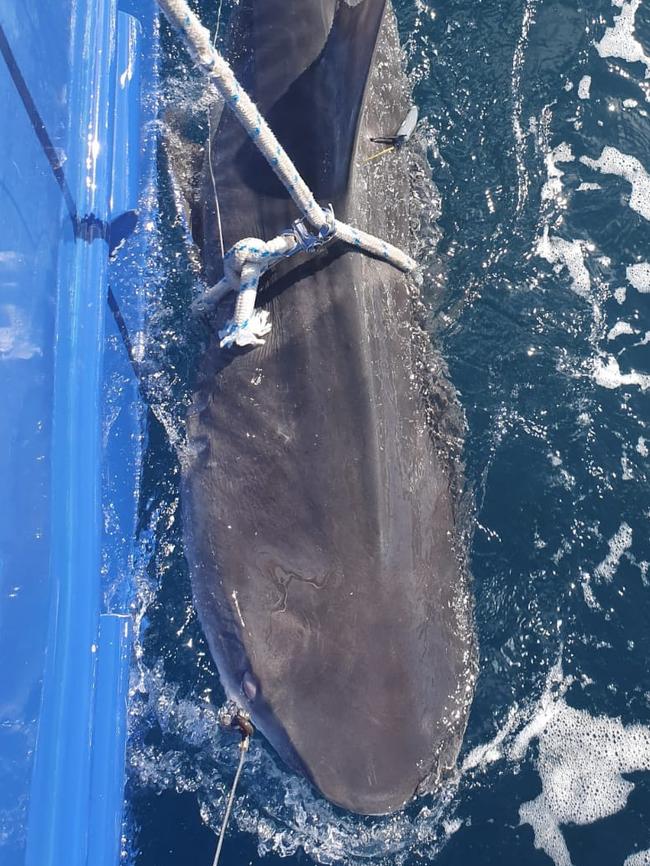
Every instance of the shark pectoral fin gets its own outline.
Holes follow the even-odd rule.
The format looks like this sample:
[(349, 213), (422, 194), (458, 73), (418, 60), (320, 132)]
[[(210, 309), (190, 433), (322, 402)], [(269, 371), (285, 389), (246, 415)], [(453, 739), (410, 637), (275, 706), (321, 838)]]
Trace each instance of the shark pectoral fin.
[(125, 240), (132, 234), (136, 227), (139, 215), (137, 210), (130, 210), (124, 212), (109, 222), (107, 229), (106, 238), (109, 249), (109, 257), (112, 257)]

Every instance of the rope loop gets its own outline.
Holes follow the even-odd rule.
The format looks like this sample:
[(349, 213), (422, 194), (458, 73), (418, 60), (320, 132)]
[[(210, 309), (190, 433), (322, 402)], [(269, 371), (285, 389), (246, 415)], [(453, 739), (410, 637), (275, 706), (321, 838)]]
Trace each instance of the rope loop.
[(405, 272), (413, 270), (417, 263), (401, 250), (369, 234), (336, 220), (331, 204), (326, 209), (317, 203), (311, 191), (253, 102), (237, 80), (230, 66), (212, 44), (209, 33), (189, 6), (186, 0), (157, 0), (160, 8), (180, 35), (194, 62), (203, 69), (283, 185), (303, 216), (294, 222), (291, 229), (270, 241), (248, 238), (234, 245), (224, 257), (224, 277), (218, 284), (207, 289), (195, 304), (195, 308), (205, 310), (211, 305), (217, 303), (231, 291), (236, 291), (238, 296), (233, 318), (219, 334), (222, 346), (245, 346), (262, 344), (271, 327), (267, 312), (254, 309), (257, 289), (261, 275), (279, 260), (303, 251), (311, 254), (335, 237), (360, 251), (380, 259)]

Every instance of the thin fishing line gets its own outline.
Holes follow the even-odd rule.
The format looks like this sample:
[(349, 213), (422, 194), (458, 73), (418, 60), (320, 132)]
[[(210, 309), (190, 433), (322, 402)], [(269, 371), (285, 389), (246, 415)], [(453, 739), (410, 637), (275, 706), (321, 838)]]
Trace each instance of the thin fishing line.
[(227, 827), (234, 800), (236, 790), (248, 749), (250, 741), (247, 735), (240, 744), (240, 757), (237, 769), (231, 789), (220, 831), (216, 852), (213, 862), (213, 866), (218, 866), (219, 861)]
[[(212, 160), (212, 152), (211, 145), (212, 139), (211, 112), (208, 108), (208, 157), (211, 180), (215, 203), (222, 260), (225, 258), (225, 248), (223, 235), (220, 208)], [(217, 20), (214, 35), (212, 42), (213, 47), (216, 47), (217, 40), (219, 31), (223, 0), (220, 0), (218, 10)]]

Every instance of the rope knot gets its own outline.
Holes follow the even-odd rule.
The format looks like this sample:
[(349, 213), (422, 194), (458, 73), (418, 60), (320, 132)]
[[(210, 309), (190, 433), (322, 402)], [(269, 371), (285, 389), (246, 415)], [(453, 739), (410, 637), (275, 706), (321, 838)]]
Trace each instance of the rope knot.
[(324, 221), (317, 234), (313, 234), (307, 226), (307, 222), (304, 218), (295, 220), (292, 225), (292, 230), (299, 248), (306, 252), (311, 252), (325, 245), (335, 237), (336, 229), (336, 221), (331, 203), (327, 208), (323, 208), (322, 213)]
[(248, 740), (254, 735), (254, 727), (251, 721), (250, 714), (242, 708), (234, 701), (230, 701), (219, 710), (218, 717), (219, 725), (223, 728), (235, 732), (239, 732), (243, 740)]
[[(405, 272), (410, 271), (417, 265), (407, 254), (375, 237), (336, 220), (331, 203), (326, 209), (318, 203), (284, 150), (248, 95), (241, 87), (229, 65), (212, 44), (209, 33), (189, 7), (187, 0), (157, 0), (169, 20), (180, 33), (196, 64), (206, 71), (210, 79), (276, 174), (303, 215), (287, 232), (269, 241), (248, 238), (236, 244), (224, 257), (224, 275), (218, 284), (207, 289), (195, 303), (195, 308), (204, 310), (217, 303), (231, 291), (238, 292), (233, 318), (220, 333), (221, 346), (261, 346), (271, 328), (268, 313), (254, 308), (259, 278), (275, 263), (300, 251), (311, 253), (336, 238)], [(410, 133), (405, 120), (397, 135), (406, 138)], [(418, 111), (409, 113), (409, 129), (415, 125)]]

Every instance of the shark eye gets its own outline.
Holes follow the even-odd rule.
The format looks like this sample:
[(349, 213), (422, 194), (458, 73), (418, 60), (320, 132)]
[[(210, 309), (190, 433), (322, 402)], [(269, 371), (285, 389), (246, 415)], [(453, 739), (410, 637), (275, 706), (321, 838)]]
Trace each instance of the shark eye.
[(258, 691), (258, 685), (257, 681), (253, 676), (251, 672), (247, 670), (242, 679), (242, 690), (245, 696), (251, 701), (255, 699)]

